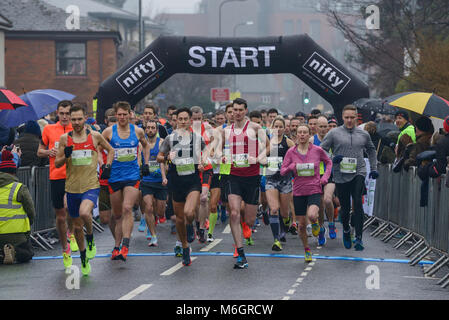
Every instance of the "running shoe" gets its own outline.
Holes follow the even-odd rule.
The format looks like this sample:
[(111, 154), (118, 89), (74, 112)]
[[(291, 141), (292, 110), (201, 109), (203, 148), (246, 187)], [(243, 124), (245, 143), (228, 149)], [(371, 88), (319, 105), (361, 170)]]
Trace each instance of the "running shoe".
[(329, 223), (329, 238), (332, 239), (336, 239), (337, 235), (336, 233), (337, 231), (335, 225), (335, 223)]
[(120, 250), (119, 250), (115, 248), (114, 248), (111, 255), (111, 260), (118, 260), (118, 256), (120, 255)]
[(293, 235), (298, 235), (297, 228), (297, 227), (296, 223), (291, 223), (293, 224), (289, 227), (288, 232), (292, 234)]
[(207, 242), (212, 242), (216, 239), (214, 239), (212, 234), (208, 233), (207, 238)]
[(364, 246), (362, 240), (358, 239), (356, 239), (355, 242), (354, 247), (356, 251), (362, 251), (364, 250)]
[(91, 266), (87, 257), (86, 259), (85, 257), (84, 262), (82, 258), (81, 261), (81, 269), (83, 276), (88, 276), (90, 274), (91, 270)]
[(143, 216), (140, 221), (140, 226), (139, 224), (138, 231), (140, 232), (144, 232), (146, 227), (146, 222)]
[(233, 258), (237, 258), (239, 256), (238, 253), (237, 247), (234, 245), (233, 244), (234, 250)]
[(148, 245), (150, 247), (158, 247), (158, 240), (156, 236), (155, 236), (153, 237), (152, 237)]
[(182, 247), (177, 245), (177, 246), (174, 247), (175, 258), (176, 257), (182, 257)]
[(118, 259), (123, 261), (126, 262), (127, 256), (129, 251), (128, 247), (124, 246), (123, 245), (120, 251), (120, 253), (117, 258)]
[(254, 241), (251, 237), (247, 239), (246, 240), (246, 245), (250, 246), (254, 245)]
[(318, 238), (318, 242), (319, 246), (321, 246), (325, 245), (326, 241), (325, 232), (326, 234), (326, 229), (323, 227), (321, 227), (319, 233)]
[(65, 268), (70, 268), (72, 265), (72, 261), (71, 252), (69, 248), (68, 249), (68, 250), (64, 252), (63, 253), (63, 261)]
[(279, 238), (281, 242), (286, 243), (287, 241), (285, 235), (286, 237), (286, 233), (285, 232), (281, 232), (280, 236)]
[(160, 224), (164, 224), (166, 222), (166, 218), (164, 215), (163, 217), (159, 217), (159, 222)]
[(282, 247), (280, 242), (278, 241), (280, 240), (275, 240), (273, 245), (272, 248), (273, 251), (282, 251)]
[(349, 229), (348, 231), (344, 231), (343, 229), (343, 239), (344, 247), (347, 249), (351, 249), (352, 245), (352, 242), (350, 233)]
[(355, 243), (355, 228), (351, 226), (350, 228), (350, 232), (351, 238), (352, 243)]
[(305, 260), (305, 262), (308, 263), (312, 262), (312, 254), (310, 250), (310, 249), (306, 250), (305, 251), (305, 256), (304, 254)]
[(4, 254), (3, 264), (14, 264), (16, 254), (14, 246), (10, 244), (5, 244), (3, 248)]
[(309, 223), (306, 227), (306, 232), (308, 237), (312, 237), (312, 227)]
[(318, 222), (314, 223), (312, 225), (312, 234), (314, 237), (318, 237), (318, 236), (320, 232), (320, 227), (318, 223)]
[(242, 222), (241, 225), (242, 225), (243, 235), (245, 239), (247, 239), (251, 237), (252, 233), (251, 228), (244, 222)]
[(148, 227), (147, 229), (146, 238), (147, 240), (151, 240), (152, 236), (150, 231)]
[(192, 243), (195, 239), (195, 235), (194, 231), (193, 224), (186, 224), (187, 237), (187, 241), (190, 243)]
[(86, 253), (86, 257), (90, 260), (91, 260), (95, 257), (96, 253), (96, 246), (94, 241), (92, 238), (92, 241), (86, 241), (87, 243)]
[(182, 264), (185, 266), (189, 266), (191, 265), (190, 252), (190, 247), (186, 248), (182, 248)]
[(260, 222), (258, 218), (256, 218), (254, 228), (256, 227), (260, 227), (261, 226)]
[(79, 251), (79, 247), (78, 247), (76, 239), (73, 233), (72, 235), (71, 233), (70, 238), (70, 247), (72, 252), (75, 252)]
[(202, 229), (200, 229), (199, 232), (199, 239), (198, 239), (200, 243), (205, 243), (207, 239), (206, 238), (206, 230)]
[(239, 256), (238, 255), (237, 260), (234, 266), (234, 269), (244, 269), (248, 268), (248, 263), (246, 259), (246, 257)]

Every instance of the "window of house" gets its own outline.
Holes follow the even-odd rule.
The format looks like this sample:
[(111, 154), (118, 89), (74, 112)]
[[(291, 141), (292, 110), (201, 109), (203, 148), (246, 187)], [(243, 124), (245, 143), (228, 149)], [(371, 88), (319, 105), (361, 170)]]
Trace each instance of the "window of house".
[(283, 22), (283, 35), (293, 35), (294, 33), (294, 24), (293, 20), (286, 20), (284, 21)]
[(311, 19), (309, 28), (310, 32), (310, 36), (311, 36), (313, 40), (318, 41), (322, 40), (321, 39), (321, 24), (320, 20), (312, 20)]
[(74, 75), (86, 75), (86, 43), (68, 42), (56, 42), (56, 71), (57, 75), (65, 75), (69, 76)]

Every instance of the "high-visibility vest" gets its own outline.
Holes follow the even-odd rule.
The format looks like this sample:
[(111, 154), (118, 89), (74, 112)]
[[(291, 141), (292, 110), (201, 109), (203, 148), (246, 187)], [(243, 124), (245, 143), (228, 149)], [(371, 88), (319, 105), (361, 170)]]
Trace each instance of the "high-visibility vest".
[(20, 188), (22, 184), (18, 182), (14, 182), (10, 184), (0, 188), (0, 234), (20, 233), (24, 233), (30, 231), (30, 223), (27, 215), (23, 208), (22, 204), (17, 201), (17, 195)]

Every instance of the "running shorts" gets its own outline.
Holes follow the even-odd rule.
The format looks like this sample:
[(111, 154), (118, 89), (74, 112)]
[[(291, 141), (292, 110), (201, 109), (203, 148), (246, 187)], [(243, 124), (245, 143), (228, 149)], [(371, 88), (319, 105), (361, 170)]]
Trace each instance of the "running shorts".
[(65, 179), (60, 179), (58, 180), (50, 180), (51, 198), (52, 203), (54, 208), (56, 209), (60, 209), (64, 208), (64, 204), (65, 186)]
[(109, 190), (110, 194), (111, 194), (124, 189), (124, 188), (129, 186), (134, 188), (139, 189), (140, 181), (138, 180), (131, 180), (127, 181), (121, 181), (113, 183), (109, 183)]
[(260, 175), (254, 176), (246, 176), (248, 177), (240, 176), (230, 175), (227, 182), (229, 190), (229, 194), (239, 195), (246, 204), (255, 205), (259, 205)]
[(213, 189), (220, 188), (220, 175), (218, 174), (214, 174), (212, 177), (211, 186), (210, 184), (210, 189)]
[(180, 187), (173, 187), (171, 190), (173, 201), (181, 203), (186, 202), (187, 196), (192, 192), (197, 191), (201, 193), (202, 189), (202, 187), (200, 183), (193, 183), (193, 184), (178, 186)]
[(93, 189), (89, 190), (84, 193), (67, 193), (67, 205), (69, 213), (72, 218), (78, 218), (79, 216), (79, 210), (81, 203), (85, 200), (89, 200), (93, 202), (94, 204), (94, 209), (97, 205), (97, 201), (100, 193), (100, 188), (96, 188), (98, 189)]
[(214, 174), (212, 168), (211, 170), (207, 170), (202, 172), (200, 172), (200, 177), (202, 186), (210, 189), (211, 185), (212, 178)]
[(221, 190), (220, 199), (222, 203), (227, 203), (228, 201), (229, 190), (229, 186), (227, 182), (229, 179), (229, 175), (225, 175), (224, 174), (220, 175), (220, 188)]
[(161, 183), (157, 183), (145, 182), (142, 181), (140, 185), (140, 189), (142, 192), (142, 197), (144, 197), (147, 195), (153, 195), (155, 199), (163, 201), (166, 201), (168, 193), (167, 192), (167, 188), (161, 185)]
[(294, 196), (293, 198), (295, 214), (297, 216), (304, 216), (306, 215), (308, 206), (313, 205), (320, 207), (321, 203), (321, 194), (317, 193), (319, 194), (315, 194), (304, 196)]
[(282, 194), (287, 194), (292, 192), (292, 188), (293, 188), (291, 179), (290, 177), (284, 178), (275, 178), (267, 177), (266, 180), (266, 187), (265, 185), (266, 190), (277, 190)]
[(107, 185), (102, 185), (100, 186), (99, 203), (99, 211), (106, 211), (111, 210), (110, 195), (109, 189)]

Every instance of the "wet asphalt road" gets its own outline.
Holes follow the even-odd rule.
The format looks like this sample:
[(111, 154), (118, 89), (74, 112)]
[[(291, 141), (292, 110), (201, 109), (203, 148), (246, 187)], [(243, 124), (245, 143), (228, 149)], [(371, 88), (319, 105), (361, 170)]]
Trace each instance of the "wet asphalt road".
[[(53, 251), (36, 250), (35, 258), (30, 263), (21, 265), (0, 265), (0, 299), (103, 300), (129, 299), (136, 300), (310, 300), (327, 300), (342, 299), (347, 300), (384, 299), (388, 300), (407, 299), (449, 300), (449, 288), (443, 289), (435, 283), (449, 271), (447, 267), (430, 279), (423, 276), (422, 266), (413, 267), (406, 263), (374, 261), (350, 261), (350, 257), (407, 260), (404, 254), (406, 247), (397, 250), (393, 248), (394, 240), (387, 244), (369, 235), (371, 228), (364, 233), (365, 250), (361, 252), (344, 249), (341, 239), (341, 225), (338, 224), (338, 238), (334, 240), (328, 239), (326, 245), (319, 249), (316, 238), (309, 238), (314, 259), (313, 264), (304, 264), (303, 249), (297, 236), (288, 234), (283, 252), (275, 253), (271, 250), (272, 240), (270, 227), (262, 224), (253, 235), (255, 246), (244, 246), (250, 267), (245, 270), (233, 270), (234, 259), (232, 255), (232, 237), (226, 224), (217, 224), (214, 235), (216, 240), (211, 244), (201, 244), (196, 240), (192, 245), (194, 259), (190, 267), (179, 267), (181, 259), (173, 256), (175, 236), (170, 234), (170, 222), (157, 226), (159, 247), (149, 247), (144, 233), (137, 232), (138, 223), (136, 222), (130, 246), (130, 255), (126, 263), (119, 261), (110, 261), (109, 256), (113, 246), (112, 236), (107, 228), (103, 233), (94, 232), (97, 248), (97, 257), (91, 261), (92, 271), (88, 277), (80, 277), (79, 289), (74, 288), (74, 273), (66, 275), (61, 258), (53, 258), (61, 255), (59, 244)], [(74, 266), (80, 266), (80, 260), (74, 252)]]

